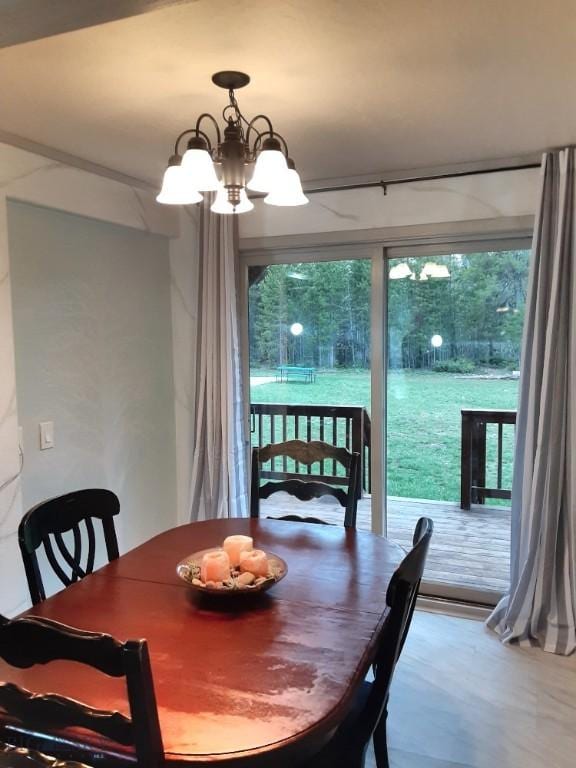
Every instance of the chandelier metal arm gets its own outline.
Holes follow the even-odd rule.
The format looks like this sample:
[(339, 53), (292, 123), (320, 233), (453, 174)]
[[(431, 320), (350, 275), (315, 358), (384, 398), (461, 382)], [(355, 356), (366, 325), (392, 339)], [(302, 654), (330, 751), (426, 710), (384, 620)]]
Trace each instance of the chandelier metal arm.
[(288, 151), (287, 143), (282, 135), (274, 131), (263, 131), (265, 132), (259, 133), (254, 145), (253, 151), (256, 152), (258, 149), (263, 139), (267, 136), (277, 139), (280, 141), (283, 147), (285, 157), (288, 159), (289, 156)]
[(250, 135), (253, 130), (257, 135), (254, 145), (255, 147), (259, 138), (263, 135), (254, 126), (255, 122), (259, 120), (263, 120), (267, 123), (268, 127), (268, 131), (264, 134), (273, 136), (275, 135), (274, 131), (273, 126), (270, 120), (267, 116), (263, 114), (259, 114), (254, 117), (248, 124), (246, 135), (246, 144), (250, 147)]
[(211, 154), (213, 153), (211, 141), (209, 136), (203, 131), (196, 127), (195, 128), (187, 129), (180, 134), (177, 139), (175, 145), (175, 155), (180, 156), (179, 148), (179, 144), (183, 137), (190, 133), (194, 135), (203, 137), (207, 144)]
[[(220, 128), (215, 118), (209, 113), (202, 113), (198, 118), (196, 122), (196, 130), (197, 134), (201, 134), (199, 126), (204, 119), (211, 121), (216, 131), (218, 146), (222, 141)], [(211, 142), (208, 140), (209, 145), (212, 150)], [(206, 134), (202, 134), (205, 138), (206, 138)]]
[(189, 133), (195, 133), (197, 129), (191, 128), (186, 129), (179, 134), (175, 142), (174, 149), (174, 155), (180, 155), (179, 149), (179, 145), (182, 139)]

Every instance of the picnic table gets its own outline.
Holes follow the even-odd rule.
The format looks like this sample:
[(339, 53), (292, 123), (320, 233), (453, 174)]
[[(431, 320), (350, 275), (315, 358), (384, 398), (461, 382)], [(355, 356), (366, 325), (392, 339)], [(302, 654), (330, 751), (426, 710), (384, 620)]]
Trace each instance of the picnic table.
[(315, 380), (315, 368), (310, 367), (290, 366), (277, 366), (276, 382), (289, 382), (290, 377), (303, 379), (305, 383), (313, 383)]

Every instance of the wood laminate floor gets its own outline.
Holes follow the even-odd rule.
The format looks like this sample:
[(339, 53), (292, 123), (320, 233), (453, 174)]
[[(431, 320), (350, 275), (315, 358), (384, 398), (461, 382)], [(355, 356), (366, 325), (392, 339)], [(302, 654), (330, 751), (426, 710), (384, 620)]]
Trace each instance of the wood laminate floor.
[[(462, 511), (458, 504), (450, 502), (438, 502), (390, 497), (388, 501), (388, 537), (406, 547), (410, 548), (415, 522), (423, 515), (431, 517), (434, 522), (434, 535), (429, 553), (425, 577), (427, 581), (475, 589), (489, 590), (501, 594), (506, 591), (509, 584), (510, 508), (474, 505), (470, 511)], [(301, 502), (285, 493), (277, 493), (261, 503), (261, 515), (277, 516), (292, 514), (316, 516), (334, 523), (341, 523), (343, 519), (343, 509), (332, 499), (328, 497), (308, 502)], [(371, 500), (369, 496), (359, 500), (357, 527), (364, 530), (371, 530)]]
[[(417, 611), (394, 679), (389, 706), (389, 736), (391, 768), (573, 768), (576, 764), (576, 655), (567, 658), (552, 655), (535, 648), (528, 649), (502, 645), (496, 635), (486, 629), (482, 622)], [(371, 750), (366, 763), (367, 768), (376, 768)]]

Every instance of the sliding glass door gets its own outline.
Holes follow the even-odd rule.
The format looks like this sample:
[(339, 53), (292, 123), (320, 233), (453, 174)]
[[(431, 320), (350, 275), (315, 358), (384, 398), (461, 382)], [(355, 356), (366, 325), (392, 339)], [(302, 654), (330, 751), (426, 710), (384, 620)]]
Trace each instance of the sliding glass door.
[(434, 519), (435, 531), (425, 577), (435, 592), (478, 590), (499, 595), (508, 587), (510, 542), (510, 493), (512, 477), (514, 433), (518, 391), (521, 342), (527, 284), (529, 253), (528, 249), (425, 256), (399, 256), (388, 261), (387, 315), (388, 353), (387, 390), (387, 530), (390, 537), (408, 545), (417, 519), (424, 514)]
[[(250, 433), (252, 445), (258, 446), (294, 439), (323, 441), (361, 453), (363, 496), (359, 503), (358, 527), (371, 528), (370, 374), (371, 356), (371, 319), (370, 308), (371, 264), (369, 259), (282, 263), (249, 268)], [(264, 513), (272, 517), (286, 514), (315, 515), (334, 523), (342, 523), (343, 509), (332, 496), (304, 503), (286, 493), (277, 493), (261, 503)], [(264, 476), (278, 480), (287, 480), (296, 475), (311, 475), (314, 479), (337, 485), (343, 470), (335, 461), (324, 461), (308, 467), (288, 459), (276, 458), (263, 468)]]
[[(429, 515), (436, 526), (423, 587), (430, 594), (491, 603), (507, 589), (510, 545), (510, 497), (521, 346), (529, 257), (526, 241), (510, 241), (492, 249), (420, 247), (357, 246), (353, 259), (345, 247), (322, 248), (302, 259), (302, 252), (264, 259), (261, 255), (245, 256), (245, 317), (246, 379), (250, 393), (249, 427), (252, 446), (293, 439), (322, 440), (360, 452), (363, 483), (357, 527), (385, 534), (409, 548), (417, 518)], [(342, 512), (333, 502), (300, 502), (284, 494), (267, 500), (265, 515), (314, 514), (332, 522), (341, 522)], [(266, 469), (269, 478), (281, 479), (308, 470), (281, 459)], [(339, 482), (334, 465), (312, 465), (310, 473), (329, 482)], [(310, 503), (322, 505), (321, 511), (310, 510)]]

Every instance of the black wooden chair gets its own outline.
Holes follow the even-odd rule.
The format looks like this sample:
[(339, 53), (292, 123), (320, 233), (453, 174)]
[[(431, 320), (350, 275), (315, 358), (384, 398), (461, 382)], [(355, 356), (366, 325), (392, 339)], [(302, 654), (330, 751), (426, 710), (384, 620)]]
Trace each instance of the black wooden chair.
[[(125, 677), (130, 716), (115, 712), (92, 708), (81, 702), (53, 693), (33, 693), (10, 682), (0, 682), (0, 707), (5, 713), (0, 729), (0, 739), (6, 744), (27, 750), (38, 750), (56, 760), (73, 760), (106, 766), (136, 765), (143, 768), (158, 768), (164, 764), (164, 754), (147, 644), (145, 640), (130, 640), (122, 644), (109, 635), (75, 629), (53, 621), (32, 616), (13, 620), (0, 616), (0, 657), (13, 667), (24, 668), (57, 660), (75, 661), (94, 668), (112, 677)], [(89, 734), (101, 736), (96, 747)]]
[[(360, 454), (320, 441), (310, 441), (292, 440), (286, 442), (270, 444), (259, 448), (253, 448), (252, 456), (250, 514), (254, 518), (259, 518), (260, 499), (266, 499), (276, 492), (284, 491), (302, 501), (328, 496), (334, 497), (344, 509), (344, 526), (348, 528), (356, 528), (357, 503), (361, 492), (360, 485)], [(312, 480), (310, 475), (292, 473), (288, 479), (261, 484), (262, 464), (278, 458), (282, 460), (291, 459), (299, 464), (310, 465), (317, 462), (333, 462), (334, 467), (338, 463), (344, 467), (346, 474), (341, 480), (346, 489), (323, 482)], [(326, 524), (324, 520), (316, 517), (305, 517), (289, 514), (277, 519)]]
[(416, 526), (413, 538), (413, 547), (403, 560), (393, 575), (387, 591), (386, 600), (389, 610), (382, 631), (380, 644), (374, 664), (374, 681), (364, 681), (348, 716), (322, 751), (307, 764), (305, 768), (363, 768), (368, 744), (373, 739), (377, 768), (389, 768), (386, 727), (389, 692), (395, 667), (405, 642), (411, 622), (433, 530), (433, 522), (428, 518), (420, 518)]
[[(101, 520), (109, 562), (119, 557), (118, 546), (113, 517), (119, 513), (120, 507), (119, 501), (115, 494), (106, 489), (85, 489), (66, 494), (40, 503), (25, 514), (20, 523), (18, 531), (19, 543), (32, 602), (37, 604), (46, 598), (36, 552), (42, 544), (49, 563), (61, 582), (67, 587), (93, 571), (96, 546), (93, 519)], [(87, 539), (87, 552), (83, 562), (81, 523), (84, 523)], [(69, 549), (62, 535), (71, 530), (73, 539), (73, 552)], [(56, 555), (52, 539), (60, 556), (61, 563)]]

